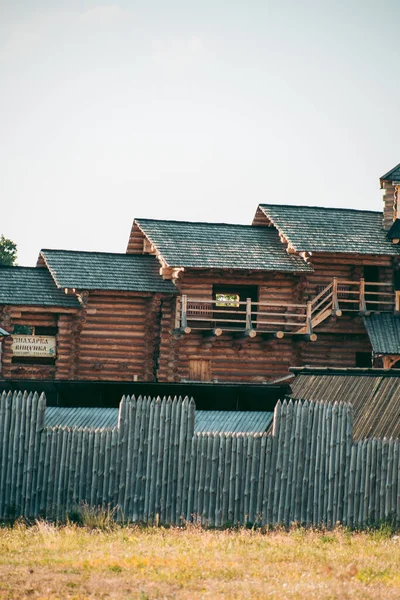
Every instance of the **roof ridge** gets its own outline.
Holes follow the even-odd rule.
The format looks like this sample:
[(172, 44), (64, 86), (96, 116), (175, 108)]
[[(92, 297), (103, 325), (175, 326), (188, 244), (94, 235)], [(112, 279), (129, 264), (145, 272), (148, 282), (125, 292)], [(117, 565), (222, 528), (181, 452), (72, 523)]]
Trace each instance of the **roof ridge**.
[(134, 222), (146, 221), (150, 222), (167, 223), (187, 224), (194, 225), (214, 225), (218, 226), (225, 225), (223, 226), (242, 227), (255, 229), (251, 224), (235, 223), (212, 222), (202, 221), (198, 221), (176, 220), (162, 219), (140, 218), (135, 218)]
[(152, 255), (143, 254), (123, 253), (124, 252), (118, 253), (103, 251), (97, 251), (77, 250), (57, 249), (45, 248), (40, 250), (40, 253), (45, 252), (58, 252), (56, 253), (65, 252), (79, 254), (102, 255), (116, 256), (133, 257), (139, 257), (154, 258), (154, 256)]
[(41, 271), (46, 270), (42, 267), (33, 266), (15, 265), (0, 265), (0, 269), (5, 269), (5, 270), (9, 269), (16, 270), (33, 270), (37, 271), (39, 270)]
[(310, 205), (300, 205), (282, 204), (260, 203), (259, 206), (266, 207), (280, 207), (288, 208), (286, 207), (293, 208), (311, 208), (321, 210), (335, 210), (357, 212), (378, 214), (381, 215), (381, 211), (367, 210), (354, 208), (334, 207), (329, 207)]

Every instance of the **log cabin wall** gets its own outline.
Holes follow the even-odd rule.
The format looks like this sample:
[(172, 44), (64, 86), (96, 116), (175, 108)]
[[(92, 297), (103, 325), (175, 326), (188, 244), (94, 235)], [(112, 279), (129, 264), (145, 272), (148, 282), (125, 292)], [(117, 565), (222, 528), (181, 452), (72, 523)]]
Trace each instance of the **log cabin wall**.
[(398, 186), (393, 185), (392, 181), (382, 181), (381, 186), (383, 190), (383, 201), (384, 205), (383, 212), (383, 218), (382, 222), (384, 230), (389, 230), (393, 223), (396, 219), (398, 214)]
[[(175, 326), (175, 301), (163, 303), (163, 312), (158, 377), (159, 381), (199, 380), (217, 380), (221, 382), (261, 382), (274, 379), (287, 372), (290, 365), (297, 364), (295, 345), (289, 337), (279, 341), (266, 336), (259, 335), (253, 339), (245, 338), (237, 338), (231, 333), (224, 333), (218, 338), (204, 337), (202, 332), (193, 331), (188, 335), (177, 336), (172, 333)], [(186, 269), (177, 282), (179, 292), (200, 300), (213, 300), (213, 285), (232, 285), (233, 292), (238, 286), (258, 286), (258, 301), (291, 302), (300, 279), (292, 274), (286, 274), (243, 272), (232, 272)]]
[(299, 345), (298, 363), (302, 366), (323, 367), (352, 367), (361, 366), (358, 362), (358, 357), (362, 355), (370, 354), (372, 350), (370, 342), (367, 334), (356, 334), (318, 333), (318, 338), (316, 342)]
[(155, 375), (154, 357), (159, 338), (161, 294), (107, 291), (100, 290), (87, 293), (83, 312), (77, 334), (79, 338), (76, 345), (75, 378), (83, 380), (145, 381), (154, 381)]
[(137, 223), (134, 222), (132, 226), (126, 252), (129, 254), (144, 254), (144, 244), (146, 239), (144, 234), (140, 229)]
[(310, 262), (314, 268), (314, 272), (307, 274), (307, 282), (304, 288), (304, 293), (310, 299), (317, 294), (317, 286), (326, 285), (332, 282), (334, 276), (342, 280), (358, 281), (364, 277), (364, 266), (375, 266), (379, 267), (379, 281), (384, 282), (392, 282), (394, 265), (393, 257), (382, 255), (360, 255), (340, 253), (313, 253), (311, 257)]
[[(164, 307), (158, 375), (160, 381), (172, 381), (191, 380), (195, 375), (224, 382), (258, 382), (271, 380), (286, 374), (290, 366), (357, 366), (359, 355), (371, 353), (371, 346), (361, 316), (345, 314), (340, 317), (330, 317), (316, 328), (318, 338), (316, 342), (305, 341), (295, 336), (277, 340), (259, 334), (253, 339), (244, 338), (238, 339), (232, 334), (224, 333), (218, 338), (208, 338), (198, 331), (177, 337), (172, 334), (175, 324), (173, 302), (168, 308)], [(363, 275), (363, 267), (370, 265), (380, 266), (379, 277), (382, 282), (392, 281), (393, 275), (392, 257), (333, 255), (320, 253), (312, 256), (315, 273), (302, 274), (250, 273), (236, 274), (220, 271), (186, 270), (177, 281), (179, 292), (200, 300), (212, 300), (213, 285), (226, 284), (237, 285), (258, 285), (258, 302), (303, 303), (316, 296), (319, 285), (328, 285), (334, 277), (357, 282)]]
[(72, 328), (77, 319), (76, 314), (58, 314), (54, 312), (47, 312), (44, 307), (42, 312), (37, 312), (37, 306), (34, 312), (29, 312), (29, 307), (13, 306), (2, 306), (0, 326), (12, 333), (15, 325), (26, 325), (36, 327), (49, 327), (57, 329), (56, 341), (57, 355), (54, 364), (44, 364), (34, 363), (28, 364), (14, 356), (11, 349), (12, 341), (11, 336), (2, 339), (2, 369), (0, 375), (2, 379), (68, 379), (73, 378), (72, 365), (73, 356), (71, 352), (73, 345)]

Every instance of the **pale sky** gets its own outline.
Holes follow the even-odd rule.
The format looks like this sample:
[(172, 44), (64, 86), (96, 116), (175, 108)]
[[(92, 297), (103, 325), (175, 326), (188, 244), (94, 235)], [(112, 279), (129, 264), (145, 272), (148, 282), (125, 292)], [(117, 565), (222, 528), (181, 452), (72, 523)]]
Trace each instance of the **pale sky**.
[(250, 223), (259, 202), (348, 207), (382, 210), (379, 177), (400, 162), (400, 82), (398, 77), (400, 9), (399, 0), (249, 0), (240, 2), (233, 0), (137, 0), (109, 2), (66, 0), (0, 0), (0, 191), (1, 213), (0, 232), (18, 244), (20, 265), (34, 265), (40, 248), (60, 248), (125, 252), (133, 217)]

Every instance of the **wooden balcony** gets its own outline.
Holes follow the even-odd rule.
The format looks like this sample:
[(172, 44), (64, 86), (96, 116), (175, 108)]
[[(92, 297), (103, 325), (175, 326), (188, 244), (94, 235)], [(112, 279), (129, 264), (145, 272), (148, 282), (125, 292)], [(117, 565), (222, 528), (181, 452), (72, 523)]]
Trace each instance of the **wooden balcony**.
[(174, 332), (188, 334), (192, 331), (201, 331), (206, 336), (218, 337), (225, 332), (240, 336), (253, 338), (258, 334), (280, 338), (287, 336), (302, 336), (312, 341), (316, 340), (315, 328), (331, 315), (339, 317), (345, 314), (369, 315), (373, 312), (391, 312), (400, 308), (400, 293), (394, 291), (393, 283), (367, 282), (363, 279), (356, 281), (334, 279), (311, 300), (305, 303), (254, 302), (250, 299), (236, 302), (233, 307), (231, 301), (224, 304), (215, 300), (196, 299), (183, 295), (178, 299)]

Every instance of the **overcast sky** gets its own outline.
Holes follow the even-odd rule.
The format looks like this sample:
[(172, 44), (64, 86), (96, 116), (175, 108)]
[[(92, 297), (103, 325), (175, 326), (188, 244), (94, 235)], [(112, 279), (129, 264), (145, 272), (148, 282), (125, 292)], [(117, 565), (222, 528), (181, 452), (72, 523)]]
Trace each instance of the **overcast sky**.
[(133, 217), (250, 223), (259, 202), (319, 205), (382, 210), (378, 177), (400, 162), (400, 81), (398, 77), (400, 9), (399, 0), (241, 0), (202, 0), (198, 1), (140, 0), (108, 2), (65, 0), (0, 0), (0, 193), (1, 211), (0, 232), (18, 244), (20, 265), (34, 265), (40, 248), (47, 247), (125, 252)]

